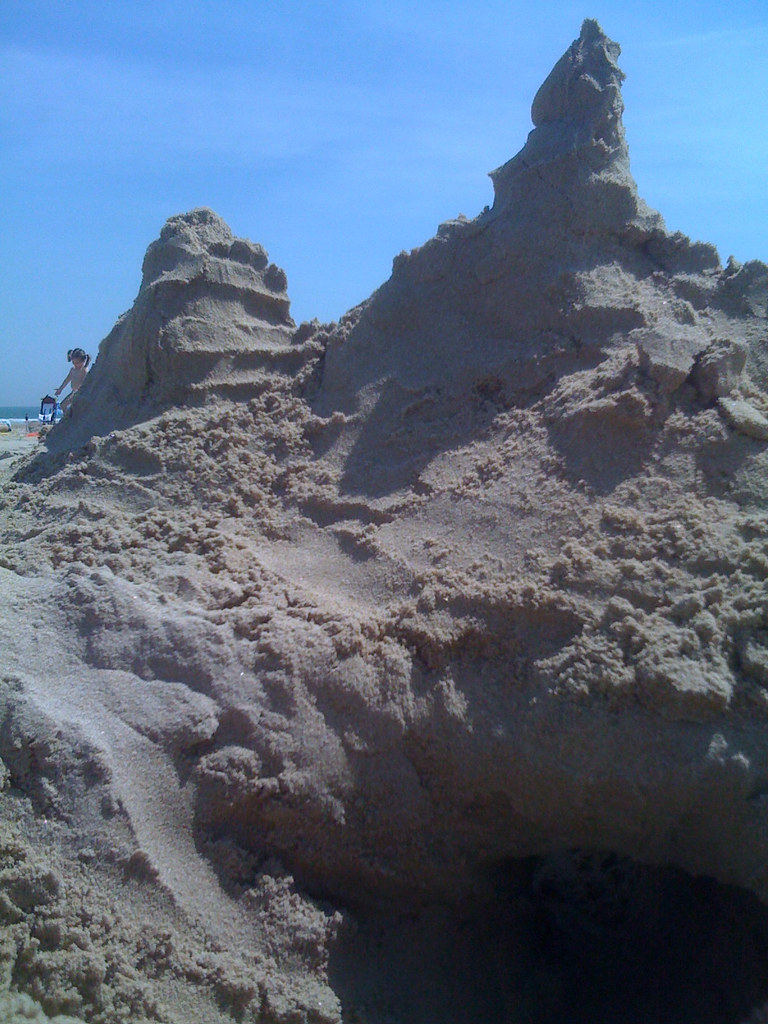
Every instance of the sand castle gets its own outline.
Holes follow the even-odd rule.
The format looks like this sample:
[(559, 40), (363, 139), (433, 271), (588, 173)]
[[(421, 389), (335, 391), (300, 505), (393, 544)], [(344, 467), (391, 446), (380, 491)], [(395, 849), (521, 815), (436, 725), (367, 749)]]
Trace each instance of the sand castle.
[(637, 195), (623, 133), (619, 48), (590, 20), (533, 99), (533, 129), (521, 153), (492, 173), (495, 203), (475, 218), (447, 221), (423, 247), (395, 258), (391, 278), (337, 324), (293, 324), (284, 273), (207, 209), (171, 218), (148, 251), (138, 299), (106, 339), (68, 418), (14, 476), (2, 498), (9, 515), (0, 550), (3, 631), (2, 960), (9, 1013), (44, 1011), (86, 1021), (365, 1021), (744, 1020), (768, 999), (768, 745), (768, 339), (768, 266), (721, 261), (713, 247), (671, 232)]

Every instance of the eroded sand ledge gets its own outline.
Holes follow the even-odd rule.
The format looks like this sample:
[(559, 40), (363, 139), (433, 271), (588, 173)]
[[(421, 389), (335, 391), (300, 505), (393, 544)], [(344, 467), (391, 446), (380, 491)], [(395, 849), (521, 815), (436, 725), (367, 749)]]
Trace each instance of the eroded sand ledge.
[(2, 582), (2, 963), (11, 1016), (31, 997), (46, 1011), (90, 1021), (420, 1021), (689, 1020), (737, 1023), (768, 998), (768, 763), (768, 454), (768, 267), (721, 262), (714, 248), (671, 233), (637, 195), (623, 132), (618, 48), (589, 20), (535, 97), (527, 146), (493, 175), (495, 203), (473, 220), (448, 221), (424, 247), (396, 258), (390, 280), (336, 325), (292, 323), (284, 273), (207, 209), (172, 218), (148, 250), (140, 294), (106, 339), (72, 412), (3, 490)]

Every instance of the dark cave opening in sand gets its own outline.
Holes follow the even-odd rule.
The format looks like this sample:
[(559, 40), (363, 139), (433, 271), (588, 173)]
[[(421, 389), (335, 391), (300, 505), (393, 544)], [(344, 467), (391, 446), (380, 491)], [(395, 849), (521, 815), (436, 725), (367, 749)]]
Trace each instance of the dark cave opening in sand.
[(749, 892), (667, 866), (647, 866), (610, 852), (573, 850), (501, 864), (490, 873), (486, 897), (449, 908), (444, 904), (357, 916), (358, 925), (333, 956), (331, 976), (349, 1024), (421, 1024), (483, 1021), (487, 1024), (577, 1024), (598, 1021), (602, 1024), (734, 1024), (765, 1019), (758, 1010), (768, 999), (768, 908)]

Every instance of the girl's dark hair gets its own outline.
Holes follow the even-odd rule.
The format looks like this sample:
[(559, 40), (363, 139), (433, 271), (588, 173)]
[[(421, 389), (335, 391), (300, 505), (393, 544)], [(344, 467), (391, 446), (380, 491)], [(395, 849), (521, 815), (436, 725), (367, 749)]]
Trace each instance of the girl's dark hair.
[(89, 365), (91, 357), (81, 348), (78, 347), (67, 351), (67, 360), (71, 362), (75, 357), (83, 361), (86, 367)]

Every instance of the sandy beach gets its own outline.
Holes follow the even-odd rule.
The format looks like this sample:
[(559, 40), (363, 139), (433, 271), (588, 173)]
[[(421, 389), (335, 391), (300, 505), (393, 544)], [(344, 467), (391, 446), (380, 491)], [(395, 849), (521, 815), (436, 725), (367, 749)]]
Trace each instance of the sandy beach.
[[(12, 431), (0, 433), (0, 483), (4, 483), (13, 473), (20, 457), (34, 451), (40, 443), (38, 436), (30, 436), (25, 425), (14, 424)], [(36, 428), (32, 426), (31, 431), (36, 432)]]
[(138, 298), (105, 339), (66, 419), (41, 438), (0, 437), (0, 1017), (60, 1024), (587, 1024), (757, 1024), (768, 1017), (768, 265), (721, 260), (713, 246), (671, 232), (638, 195), (623, 132), (619, 47), (589, 20), (533, 98), (533, 129), (519, 154), (492, 172), (494, 202), (477, 216), (446, 221), (425, 245), (395, 257), (391, 278), (336, 324), (293, 323), (286, 272), (206, 207), (170, 217), (146, 252)]

